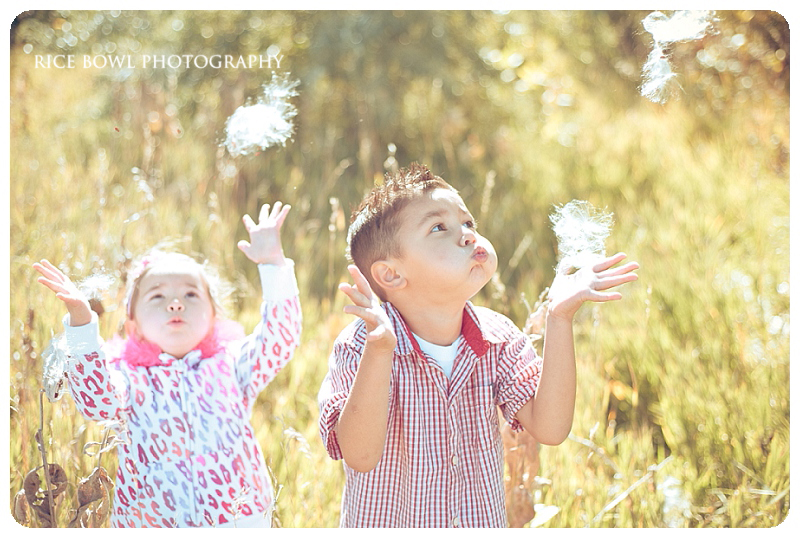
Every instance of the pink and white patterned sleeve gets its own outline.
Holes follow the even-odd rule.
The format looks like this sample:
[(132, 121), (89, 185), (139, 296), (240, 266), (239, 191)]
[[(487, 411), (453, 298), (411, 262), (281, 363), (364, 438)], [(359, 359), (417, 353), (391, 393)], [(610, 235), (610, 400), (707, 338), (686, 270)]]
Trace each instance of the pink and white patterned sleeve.
[(294, 262), (287, 259), (287, 264), (283, 266), (261, 264), (258, 266), (262, 287), (261, 319), (251, 335), (244, 342), (238, 357), (236, 369), (239, 382), (245, 394), (246, 403), (249, 408), (253, 405), (258, 395), (286, 364), (292, 357), (299, 343), (301, 331), (302, 317), (299, 299), (299, 293), (294, 271)]
[(86, 419), (99, 421), (118, 418), (127, 398), (127, 385), (121, 371), (108, 369), (98, 329), (98, 320), (96, 314), (92, 312), (92, 321), (86, 325), (75, 327), (68, 325), (68, 314), (64, 320), (68, 357), (66, 370), (71, 394), (78, 410)]

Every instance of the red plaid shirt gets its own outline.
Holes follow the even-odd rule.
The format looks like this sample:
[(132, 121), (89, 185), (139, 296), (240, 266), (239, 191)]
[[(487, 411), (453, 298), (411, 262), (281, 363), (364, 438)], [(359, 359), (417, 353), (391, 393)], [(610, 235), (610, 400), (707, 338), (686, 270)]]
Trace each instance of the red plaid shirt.
[[(503, 445), (499, 428), (497, 406), (516, 432), (522, 429), (514, 415), (535, 394), (542, 364), (528, 337), (507, 318), (488, 309), (467, 304), (463, 314), (462, 334), (450, 381), (433, 358), (423, 354), (399, 312), (389, 303), (383, 303), (397, 336), (391, 375), (387, 437), (383, 454), (374, 470), (362, 474), (344, 464), (346, 479), (342, 502), (340, 526), (346, 527), (507, 527), (503, 481)], [(353, 382), (365, 342), (365, 323), (357, 319), (338, 336), (330, 357), (329, 369), (319, 393), (321, 437), (330, 456), (335, 459), (343, 458), (334, 429)]]

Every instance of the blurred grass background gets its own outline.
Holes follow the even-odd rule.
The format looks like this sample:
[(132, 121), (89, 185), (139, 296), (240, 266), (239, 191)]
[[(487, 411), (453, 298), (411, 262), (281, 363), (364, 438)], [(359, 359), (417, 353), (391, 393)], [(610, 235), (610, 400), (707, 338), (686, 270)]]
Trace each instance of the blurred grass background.
[[(47, 257), (77, 279), (104, 271), (119, 282), (103, 296), (102, 331), (107, 337), (119, 329), (124, 315), (122, 273), (131, 259), (167, 237), (210, 260), (238, 289), (232, 315), (251, 328), (258, 315), (256, 270), (234, 246), (245, 234), (239, 217), (277, 199), (294, 205), (283, 232), (286, 255), (296, 260), (304, 315), (303, 342), (292, 362), (261, 396), (252, 419), (279, 489), (278, 517), (283, 527), (336, 527), (344, 472), (326, 456), (318, 437), (316, 396), (333, 339), (349, 320), (335, 286), (346, 277), (344, 250), (347, 218), (365, 191), (387, 171), (414, 161), (425, 163), (459, 189), (500, 256), (498, 276), (474, 301), (504, 312), (522, 327), (536, 297), (551, 282), (557, 247), (547, 219), (554, 205), (581, 198), (616, 214), (607, 252), (624, 251), (641, 265), (639, 282), (626, 286), (624, 302), (583, 308), (576, 323), (578, 390), (573, 436), (559, 447), (541, 447), (534, 501), (558, 509), (544, 527), (771, 527), (783, 521), (789, 509), (789, 32), (781, 14), (763, 11), (718, 11), (714, 34), (669, 50), (681, 86), (665, 105), (655, 104), (639, 96), (640, 72), (652, 42), (640, 23), (649, 12), (445, 12), (33, 11), (20, 14), (11, 27), (10, 298), (10, 495), (20, 490), (25, 473), (41, 464), (34, 436), (39, 424), (40, 355), (60, 328), (63, 307), (36, 283), (31, 263)], [(45, 69), (34, 67), (34, 55), (259, 54), (282, 54), (281, 70), (300, 80), (295, 137), (284, 147), (234, 159), (220, 147), (226, 119), (270, 78), (268, 70), (216, 69)], [(63, 466), (74, 487), (98, 462), (82, 453), (85, 443), (102, 440), (101, 428), (80, 418), (68, 396), (43, 408), (47, 459)], [(113, 450), (99, 460), (113, 474), (116, 465)], [(58, 517), (63, 527), (73, 503), (67, 500)]]

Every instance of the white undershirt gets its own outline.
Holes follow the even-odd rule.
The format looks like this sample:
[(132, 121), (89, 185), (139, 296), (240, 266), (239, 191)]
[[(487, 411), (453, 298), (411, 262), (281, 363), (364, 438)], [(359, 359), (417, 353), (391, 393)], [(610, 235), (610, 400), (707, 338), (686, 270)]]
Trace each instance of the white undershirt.
[(442, 346), (431, 343), (421, 338), (412, 332), (412, 334), (417, 341), (422, 351), (434, 359), (442, 368), (447, 378), (450, 379), (455, 358), (458, 351), (458, 345), (462, 337), (460, 335), (451, 345)]

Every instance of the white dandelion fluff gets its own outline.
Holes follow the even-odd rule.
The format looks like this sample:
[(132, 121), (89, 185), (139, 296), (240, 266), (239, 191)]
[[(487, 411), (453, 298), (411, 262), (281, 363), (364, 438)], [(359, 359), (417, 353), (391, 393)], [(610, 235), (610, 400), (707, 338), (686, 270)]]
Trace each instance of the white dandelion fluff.
[(613, 222), (613, 214), (596, 208), (586, 201), (574, 200), (556, 209), (550, 217), (558, 243), (559, 262), (557, 267), (558, 271), (567, 270), (571, 268), (580, 268), (590, 264), (605, 256), (605, 240), (609, 236)]
[(85, 294), (88, 299), (100, 299), (103, 291), (110, 289), (114, 285), (115, 281), (114, 277), (104, 272), (96, 272), (77, 284), (77, 287)]
[(66, 379), (66, 370), (69, 353), (67, 349), (64, 335), (63, 334), (53, 338), (48, 347), (43, 353), (43, 361), (42, 384), (46, 395), (50, 402), (55, 402), (63, 396)]
[(255, 103), (242, 105), (228, 118), (225, 129), (226, 137), (224, 144), (231, 155), (236, 156), (246, 155), (278, 145), (284, 146), (293, 133), (294, 127), (293, 119), (297, 112), (289, 98), (296, 96), (299, 81), (290, 79), (288, 74), (274, 75), (271, 81), (263, 86), (263, 91)]
[(714, 11), (695, 11), (684, 10), (674, 12), (670, 18), (658, 11), (649, 14), (642, 22), (645, 30), (652, 35), (654, 42), (653, 49), (649, 54), (643, 67), (642, 78), (641, 95), (655, 102), (663, 104), (667, 99), (675, 83), (676, 73), (673, 72), (666, 49), (670, 44), (700, 39), (709, 33), (713, 31)]

